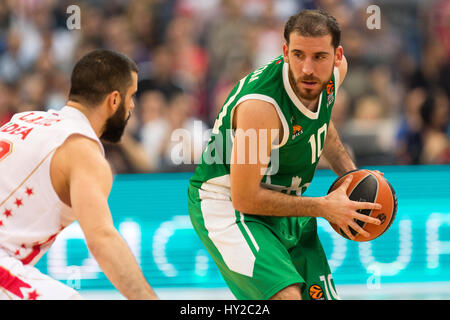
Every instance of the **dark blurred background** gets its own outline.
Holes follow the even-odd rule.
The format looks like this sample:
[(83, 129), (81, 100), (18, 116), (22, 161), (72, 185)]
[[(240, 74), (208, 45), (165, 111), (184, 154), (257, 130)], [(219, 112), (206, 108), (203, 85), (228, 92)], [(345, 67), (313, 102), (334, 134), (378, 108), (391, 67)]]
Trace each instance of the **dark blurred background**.
[[(232, 87), (244, 76), (282, 53), (284, 22), (302, 8), (324, 8), (336, 17), (342, 29), (342, 43), (349, 65), (348, 74), (338, 94), (333, 113), (334, 122), (351, 154), (359, 166), (381, 165), (450, 164), (449, 124), (450, 76), (450, 0), (389, 0), (368, 2), (364, 0), (244, 0), (98, 0), (82, 1), (50, 0), (1, 0), (0, 5), (0, 125), (6, 123), (13, 113), (29, 110), (59, 109), (65, 105), (73, 65), (82, 55), (95, 48), (107, 48), (119, 51), (133, 58), (140, 68), (136, 108), (121, 143), (117, 145), (106, 145), (107, 157), (116, 173), (193, 171), (218, 113)], [(381, 8), (381, 28), (372, 30), (367, 27), (367, 7), (374, 4)], [(80, 6), (80, 29), (68, 30), (67, 20), (72, 15), (66, 11), (70, 5)], [(183, 133), (192, 139), (178, 139)]]

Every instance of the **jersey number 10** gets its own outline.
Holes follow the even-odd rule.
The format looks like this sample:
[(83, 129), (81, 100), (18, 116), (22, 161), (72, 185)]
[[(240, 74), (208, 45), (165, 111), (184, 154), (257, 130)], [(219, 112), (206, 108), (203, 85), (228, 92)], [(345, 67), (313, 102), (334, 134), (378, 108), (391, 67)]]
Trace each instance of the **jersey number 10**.
[[(312, 160), (311, 164), (314, 164), (320, 158), (323, 148), (323, 144), (325, 143), (325, 140), (327, 132), (327, 124), (325, 123), (324, 122), (323, 126), (318, 129), (317, 134), (312, 134), (309, 140), (309, 141), (311, 148), (311, 152), (312, 156), (311, 160)], [(321, 137), (323, 134), (323, 143), (322, 145), (322, 141)]]

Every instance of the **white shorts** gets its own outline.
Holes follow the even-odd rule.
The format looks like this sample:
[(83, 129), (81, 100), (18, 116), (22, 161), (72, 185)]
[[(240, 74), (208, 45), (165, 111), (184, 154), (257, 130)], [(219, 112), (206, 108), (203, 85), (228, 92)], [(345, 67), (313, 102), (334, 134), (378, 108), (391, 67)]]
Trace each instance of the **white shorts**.
[(0, 251), (0, 300), (78, 300), (82, 299), (78, 292), (72, 288), (62, 283), (43, 274), (36, 268), (30, 265), (25, 265), (20, 261), (13, 257), (4, 255)]

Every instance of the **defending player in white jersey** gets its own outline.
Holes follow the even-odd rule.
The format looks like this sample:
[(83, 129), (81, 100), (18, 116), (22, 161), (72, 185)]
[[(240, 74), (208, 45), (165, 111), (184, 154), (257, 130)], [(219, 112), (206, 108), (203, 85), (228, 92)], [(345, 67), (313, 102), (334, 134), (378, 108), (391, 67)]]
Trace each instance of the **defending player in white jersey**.
[(99, 138), (112, 142), (119, 142), (134, 104), (133, 97), (137, 90), (137, 67), (135, 63), (123, 55), (107, 50), (96, 50), (86, 55), (75, 65), (71, 78), (71, 88), (67, 105), (60, 110), (27, 112), (14, 115), (10, 122), (0, 127), (0, 299), (81, 299), (80, 295), (73, 289), (41, 273), (34, 265), (51, 246), (59, 232), (74, 221), (78, 221), (84, 233), (88, 248), (109, 280), (127, 299), (158, 299), (143, 275), (132, 253), (114, 226), (107, 201), (112, 185), (112, 173)]

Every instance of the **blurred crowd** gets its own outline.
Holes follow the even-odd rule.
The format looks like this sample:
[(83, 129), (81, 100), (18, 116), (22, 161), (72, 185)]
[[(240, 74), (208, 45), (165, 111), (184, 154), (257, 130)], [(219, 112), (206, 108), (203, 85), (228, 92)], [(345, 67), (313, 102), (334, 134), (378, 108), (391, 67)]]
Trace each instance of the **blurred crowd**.
[[(336, 17), (342, 30), (342, 45), (349, 64), (349, 72), (338, 94), (333, 114), (333, 120), (357, 165), (420, 164), (435, 164), (450, 163), (449, 127), (450, 93), (450, 0), (423, 1), (303, 0), (99, 0), (80, 1), (54, 0), (1, 0), (0, 5), (0, 125), (8, 121), (13, 113), (35, 109), (59, 109), (65, 105), (70, 85), (70, 74), (74, 64), (81, 56), (95, 48), (107, 48), (119, 51), (134, 59), (139, 67), (139, 87), (135, 109), (120, 145), (106, 145), (107, 157), (116, 173), (190, 171), (194, 169), (217, 115), (229, 92), (239, 79), (282, 53), (284, 22), (302, 8), (324, 8)], [(371, 3), (380, 6), (381, 20), (380, 29), (369, 29), (367, 8)], [(74, 4), (80, 7), (80, 28), (71, 30), (66, 22), (72, 13), (66, 10)]]

